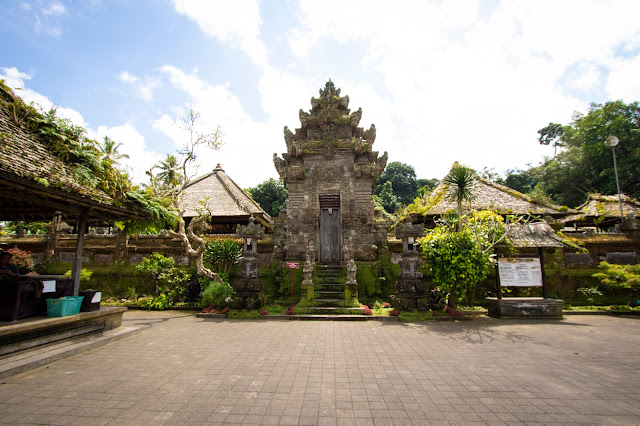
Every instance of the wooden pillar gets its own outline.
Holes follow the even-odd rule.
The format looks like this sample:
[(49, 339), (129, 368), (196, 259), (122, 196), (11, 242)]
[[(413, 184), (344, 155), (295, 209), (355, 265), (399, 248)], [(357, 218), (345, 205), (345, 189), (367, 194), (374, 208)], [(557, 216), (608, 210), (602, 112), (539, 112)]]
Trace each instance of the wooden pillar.
[(75, 256), (72, 268), (72, 279), (74, 280), (73, 293), (74, 296), (78, 296), (79, 292), (80, 279), (80, 275), (82, 263), (83, 245), (85, 232), (90, 209), (86, 208), (81, 213), (78, 220), (77, 231), (77, 243)]
[(544, 253), (543, 248), (539, 247), (538, 250), (540, 261), (541, 270), (542, 288), (543, 298), (546, 299), (548, 298), (548, 290), (546, 280), (545, 267), (544, 269), (545, 261), (545, 257)]
[(497, 258), (496, 261), (495, 269), (496, 281), (496, 296), (498, 300), (502, 299), (501, 285), (500, 281), (499, 272), (499, 264)]

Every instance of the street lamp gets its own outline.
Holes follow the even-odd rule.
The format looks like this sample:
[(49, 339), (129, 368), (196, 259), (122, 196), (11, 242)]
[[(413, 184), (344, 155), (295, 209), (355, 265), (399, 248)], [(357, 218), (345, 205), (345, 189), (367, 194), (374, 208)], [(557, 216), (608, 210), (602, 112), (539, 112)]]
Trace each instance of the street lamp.
[(617, 167), (615, 152), (615, 146), (617, 146), (620, 140), (615, 136), (611, 135), (606, 138), (604, 143), (606, 146), (611, 147), (613, 155), (614, 169), (616, 180), (617, 189), (619, 201), (621, 220), (624, 221), (623, 209), (620, 190)]

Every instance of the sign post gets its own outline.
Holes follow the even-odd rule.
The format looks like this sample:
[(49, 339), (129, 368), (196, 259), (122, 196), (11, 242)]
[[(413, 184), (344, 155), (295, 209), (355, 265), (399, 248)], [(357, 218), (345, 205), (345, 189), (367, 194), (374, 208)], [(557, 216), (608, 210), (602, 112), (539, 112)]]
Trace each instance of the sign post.
[(285, 268), (290, 269), (291, 269), (291, 303), (293, 306), (293, 296), (294, 276), (294, 269), (299, 269), (301, 263), (297, 262), (286, 262)]

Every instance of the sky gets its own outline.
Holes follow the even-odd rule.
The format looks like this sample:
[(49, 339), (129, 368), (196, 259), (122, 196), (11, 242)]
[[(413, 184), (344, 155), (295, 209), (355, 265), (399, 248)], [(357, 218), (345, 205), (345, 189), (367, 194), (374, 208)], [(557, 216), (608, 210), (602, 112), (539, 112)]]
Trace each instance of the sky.
[(245, 0), (7, 0), (0, 16), (0, 77), (22, 97), (46, 110), (55, 105), (60, 115), (87, 129), (89, 136), (99, 140), (106, 135), (121, 143), (120, 152), (131, 156), (122, 162), (137, 183), (145, 182), (145, 171), (184, 145), (190, 136), (178, 125), (191, 108), (200, 114), (199, 131), (208, 134), (220, 126), (224, 135), (221, 150), (202, 149), (197, 153), (198, 175), (210, 172), (218, 163), (243, 189), (277, 176), (272, 156), (286, 151), (282, 127), (299, 128), (298, 110), (310, 110), (310, 100), (329, 78), (349, 97), (351, 110), (363, 109), (361, 127), (377, 126), (375, 150), (389, 152), (389, 160), (413, 165), (419, 178), (443, 178), (455, 160), (481, 171), (485, 167), (499, 173), (538, 164), (554, 148), (539, 145), (537, 130), (552, 122), (570, 124), (574, 112), (588, 113), (589, 104), (621, 99), (627, 102), (640, 100), (640, 1), (543, 0), (377, 1), (373, 0), (273, 1)]

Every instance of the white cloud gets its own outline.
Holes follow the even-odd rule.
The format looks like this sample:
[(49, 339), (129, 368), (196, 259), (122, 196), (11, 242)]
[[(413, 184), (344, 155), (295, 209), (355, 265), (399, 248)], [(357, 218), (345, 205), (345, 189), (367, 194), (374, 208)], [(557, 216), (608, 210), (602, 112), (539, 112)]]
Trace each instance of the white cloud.
[(197, 23), (202, 31), (210, 37), (215, 38), (224, 43), (228, 43), (243, 50), (254, 63), (260, 66), (264, 66), (268, 64), (266, 48), (259, 38), (261, 21), (258, 0), (240, 0), (215, 2), (207, 0), (173, 0), (174, 6), (177, 12), (186, 16)]
[[(602, 87), (603, 70), (610, 71), (607, 87), (609, 93), (627, 93), (626, 98), (637, 97), (638, 63), (635, 58), (622, 61), (615, 58), (621, 48), (628, 54), (639, 44), (640, 28), (634, 22), (640, 13), (640, 2), (554, 1), (523, 2), (504, 0), (488, 13), (480, 13), (485, 4), (445, 0), (441, 2), (407, 1), (389, 6), (388, 1), (322, 1), (302, 0), (299, 5), (298, 26), (289, 33), (289, 44), (292, 52), (302, 61), (322, 61), (317, 52), (325, 52), (328, 44), (338, 51), (345, 42), (356, 42), (362, 49), (351, 54), (359, 55), (362, 68), (377, 73), (382, 79), (383, 85), (361, 84), (364, 102), (355, 105), (363, 107), (363, 121), (370, 119), (378, 128), (377, 149), (389, 149), (390, 159), (414, 164), (420, 177), (442, 177), (456, 159), (475, 168), (494, 167), (499, 171), (538, 162), (543, 155), (551, 153), (538, 144), (536, 131), (551, 121), (568, 123), (573, 110), (587, 110), (588, 100), (579, 100), (568, 93), (568, 89), (591, 90)], [(349, 96), (354, 89), (350, 80), (358, 82), (357, 76), (351, 74), (350, 79), (335, 82)]]
[(29, 103), (33, 102), (34, 106), (44, 111), (47, 111), (55, 107), (58, 117), (71, 120), (74, 124), (82, 127), (86, 127), (86, 123), (81, 113), (73, 109), (60, 106), (55, 104), (45, 96), (31, 89), (25, 88), (25, 80), (30, 80), (32, 76), (20, 71), (14, 67), (9, 68), (0, 68), (1, 72), (0, 79), (4, 79), (6, 84), (10, 87), (15, 90), (17, 95), (21, 97), (25, 102)]
[(46, 16), (46, 15), (59, 16), (66, 14), (66, 10), (64, 6), (64, 5), (57, 1), (53, 1), (46, 6), (42, 8), (42, 14)]
[(631, 102), (640, 100), (640, 74), (640, 55), (634, 58), (621, 60), (613, 64), (607, 79), (606, 89), (609, 97), (614, 100), (622, 99), (626, 102)]
[(128, 159), (124, 158), (118, 161), (129, 172), (133, 181), (137, 183), (148, 182), (145, 172), (163, 159), (162, 155), (149, 149), (144, 136), (131, 124), (127, 123), (120, 126), (106, 127), (108, 126), (98, 126), (95, 136), (97, 140), (101, 141), (106, 136), (121, 144), (118, 151), (119, 153), (129, 155)]
[(160, 79), (154, 76), (145, 76), (142, 78), (136, 76), (126, 71), (122, 71), (118, 76), (118, 79), (122, 82), (128, 84), (132, 84), (135, 88), (135, 92), (137, 96), (145, 100), (149, 101), (153, 100), (153, 90), (160, 86)]

